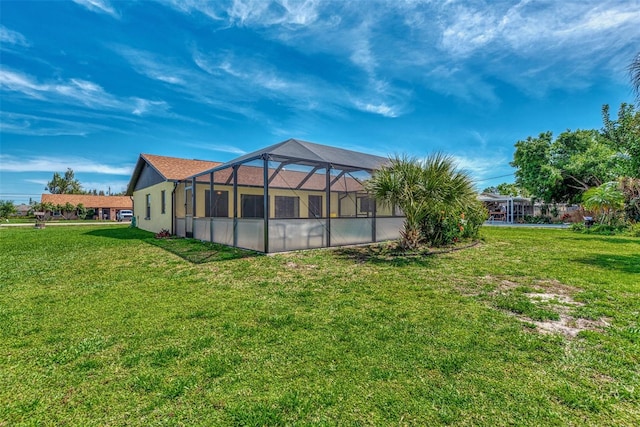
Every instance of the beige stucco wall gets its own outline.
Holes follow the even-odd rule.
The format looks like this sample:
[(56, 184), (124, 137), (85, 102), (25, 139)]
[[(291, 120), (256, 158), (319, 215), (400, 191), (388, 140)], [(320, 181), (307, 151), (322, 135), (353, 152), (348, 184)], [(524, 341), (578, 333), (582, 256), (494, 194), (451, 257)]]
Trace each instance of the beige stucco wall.
[[(174, 182), (164, 182), (133, 192), (134, 216), (136, 219), (136, 223), (139, 228), (156, 233), (164, 229), (172, 230), (172, 224), (173, 220), (172, 213), (172, 194), (174, 187)], [(146, 216), (146, 195), (151, 195), (151, 210), (149, 219)], [(165, 192), (165, 212), (162, 214), (161, 203), (161, 193), (163, 189)]]

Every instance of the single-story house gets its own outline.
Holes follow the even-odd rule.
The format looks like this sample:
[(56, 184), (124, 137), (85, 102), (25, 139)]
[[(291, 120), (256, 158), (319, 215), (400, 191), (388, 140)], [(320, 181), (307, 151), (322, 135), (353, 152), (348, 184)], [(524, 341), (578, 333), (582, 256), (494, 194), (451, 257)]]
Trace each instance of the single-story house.
[(21, 204), (16, 206), (16, 215), (19, 216), (27, 216), (32, 209), (33, 208), (29, 205), (23, 203)]
[[(115, 220), (117, 212), (121, 210), (128, 210), (132, 209), (132, 199), (128, 196), (106, 196), (75, 194), (42, 194), (41, 199), (41, 203), (50, 203), (54, 206), (63, 206), (69, 203), (74, 206), (81, 204), (88, 210), (94, 210), (96, 219)], [(60, 215), (59, 209), (55, 209), (50, 213), (53, 217)], [(69, 219), (78, 218), (74, 213), (67, 216)]]
[(220, 165), (219, 162), (186, 159), (148, 154), (140, 154), (127, 189), (126, 194), (132, 197), (134, 215), (138, 228), (157, 233), (164, 229), (168, 230), (174, 235), (174, 225), (175, 205), (174, 201), (176, 184), (181, 180), (193, 175)]
[(374, 170), (388, 163), (388, 158), (293, 139), (289, 139), (200, 172), (179, 181), (171, 192), (175, 198), (175, 221), (174, 234), (267, 253), (301, 249), (368, 243), (399, 238), (404, 216), (397, 209), (377, 203), (365, 192), (363, 182), (370, 178)]

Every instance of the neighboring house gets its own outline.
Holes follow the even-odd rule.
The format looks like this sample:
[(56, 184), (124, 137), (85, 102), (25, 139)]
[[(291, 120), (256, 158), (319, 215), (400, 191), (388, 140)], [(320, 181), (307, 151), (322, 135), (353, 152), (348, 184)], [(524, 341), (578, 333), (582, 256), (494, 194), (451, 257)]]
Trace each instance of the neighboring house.
[(158, 232), (165, 229), (174, 234), (175, 196), (174, 192), (177, 182), (191, 176), (220, 165), (219, 162), (186, 159), (148, 154), (141, 154), (134, 169), (126, 194), (132, 196), (134, 216), (138, 227), (151, 232)]
[(19, 216), (27, 216), (32, 208), (32, 207), (26, 204), (21, 204), (17, 206), (16, 207), (16, 215)]
[[(55, 206), (63, 206), (68, 203), (74, 206), (81, 204), (88, 210), (94, 210), (96, 219), (115, 220), (117, 212), (124, 209), (132, 209), (132, 199), (128, 196), (102, 196), (92, 195), (70, 194), (42, 194), (41, 199), (41, 203), (50, 203)], [(51, 213), (54, 217), (60, 215), (59, 211), (55, 210)], [(69, 219), (74, 219), (78, 217), (74, 214), (69, 217)]]

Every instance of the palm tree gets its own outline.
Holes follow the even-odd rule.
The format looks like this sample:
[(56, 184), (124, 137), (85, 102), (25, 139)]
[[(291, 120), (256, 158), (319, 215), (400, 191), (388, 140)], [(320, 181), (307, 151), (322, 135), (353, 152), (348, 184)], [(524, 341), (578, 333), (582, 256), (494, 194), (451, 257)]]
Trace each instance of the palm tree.
[(454, 212), (459, 215), (477, 201), (472, 182), (467, 174), (457, 169), (452, 158), (437, 152), (422, 161), (407, 156), (397, 157), (390, 160), (390, 164), (377, 171), (367, 183), (367, 189), (374, 198), (383, 204), (400, 207), (405, 216), (404, 228), (401, 232), (401, 245), (406, 249), (415, 249), (425, 239), (432, 244), (442, 244), (441, 236), (443, 224)]
[(457, 169), (453, 158), (438, 153), (427, 158), (423, 163), (425, 190), (424, 197), (427, 201), (427, 213), (422, 223), (421, 231), (426, 241), (433, 246), (441, 246), (451, 243), (453, 238), (450, 234), (457, 233), (462, 214), (469, 211), (478, 203), (472, 180), (467, 173)]
[(640, 105), (640, 52), (639, 52), (628, 67), (632, 85), (636, 96), (636, 100)]
[(396, 206), (401, 209), (405, 216), (404, 225), (401, 234), (401, 245), (407, 249), (415, 249), (419, 244), (421, 239), (420, 226), (426, 214), (426, 202), (421, 196), (422, 192), (422, 168), (420, 162), (414, 158), (403, 156), (390, 159), (390, 164), (378, 170), (366, 184), (368, 192), (377, 200), (388, 206)]
[(624, 204), (624, 195), (620, 190), (617, 182), (607, 182), (597, 187), (593, 187), (583, 193), (583, 204), (586, 209), (598, 211), (600, 215), (600, 223), (610, 225), (614, 217), (617, 210), (623, 208)]

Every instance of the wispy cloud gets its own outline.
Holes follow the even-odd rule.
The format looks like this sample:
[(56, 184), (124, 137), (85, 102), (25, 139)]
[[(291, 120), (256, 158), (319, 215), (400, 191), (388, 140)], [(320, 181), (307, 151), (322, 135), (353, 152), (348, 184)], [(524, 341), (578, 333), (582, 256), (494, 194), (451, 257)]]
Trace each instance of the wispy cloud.
[(0, 154), (0, 160), (4, 172), (57, 172), (64, 171), (68, 168), (72, 169), (77, 173), (95, 173), (111, 175), (118, 175), (127, 176), (131, 174), (133, 170), (134, 165), (113, 165), (98, 163), (90, 159), (79, 157), (58, 157), (52, 156), (42, 157), (38, 156), (24, 157), (18, 157), (11, 155)]
[[(229, 25), (253, 27), (266, 36), (297, 49), (305, 54), (323, 53), (350, 63), (361, 70), (364, 77), (355, 83), (362, 97), (377, 100), (353, 106), (405, 104), (412, 101), (412, 92), (402, 92), (397, 82), (422, 80), (425, 88), (448, 95), (456, 96), (468, 102), (494, 105), (500, 102), (493, 88), (493, 81), (505, 81), (534, 96), (543, 96), (552, 88), (581, 88), (589, 85), (595, 69), (613, 66), (620, 79), (624, 78), (625, 57), (633, 57), (628, 37), (640, 40), (640, 3), (617, 0), (553, 2), (498, 2), (483, 0), (476, 2), (436, 1), (375, 2), (375, 7), (364, 10), (359, 2), (331, 2), (237, 1), (218, 3), (215, 16)], [(555, 71), (560, 66), (567, 66), (573, 70), (571, 75), (560, 75)], [(442, 74), (437, 69), (458, 70), (453, 74)], [(201, 2), (191, 8), (203, 8)], [(603, 60), (594, 60), (594, 53)]]
[(492, 179), (496, 179), (501, 180), (498, 182), (510, 181), (505, 175), (510, 175), (514, 170), (508, 165), (509, 159), (502, 154), (498, 153), (494, 155), (452, 155), (453, 159), (459, 169), (469, 174), (470, 177), (481, 186), (488, 181)]
[(49, 180), (43, 179), (25, 179), (24, 182), (41, 185), (44, 187), (48, 185)]
[(370, 103), (366, 103), (359, 101), (357, 101), (354, 103), (357, 109), (390, 118), (398, 117), (399, 114), (396, 109), (385, 104), (384, 103), (375, 105)]
[(226, 11), (230, 19), (244, 25), (259, 25), (263, 26), (280, 25), (309, 25), (316, 21), (318, 17), (318, 13), (317, 9), (319, 2), (318, 0), (309, 0), (299, 1), (281, 0), (270, 3), (262, 0), (234, 0)]
[(86, 181), (82, 180), (81, 183), (83, 189), (87, 191), (94, 190), (107, 192), (116, 193), (126, 191), (129, 183), (128, 181), (120, 180)]
[(226, 144), (210, 143), (206, 142), (188, 142), (186, 143), (182, 143), (181, 145), (188, 147), (215, 152), (235, 154), (236, 155), (243, 155), (247, 153), (247, 152), (235, 146), (230, 145)]
[(198, 12), (218, 21), (229, 21), (232, 25), (251, 26), (269, 26), (273, 25), (290, 26), (308, 25), (314, 23), (318, 17), (318, 10), (319, 0), (278, 0), (274, 1), (254, 0), (242, 0), (220, 1), (213, 2), (200, 0), (159, 0), (163, 3), (183, 13), (191, 13)]
[(45, 117), (1, 111), (0, 116), (2, 123), (2, 132), (10, 134), (33, 136), (86, 136), (92, 133), (108, 130), (112, 131), (113, 129), (103, 125), (88, 122), (87, 120), (80, 121), (51, 117), (52, 116)]
[(120, 45), (114, 45), (113, 50), (127, 60), (134, 67), (135, 71), (152, 79), (173, 85), (184, 86), (194, 83), (190, 79), (193, 77), (191, 72), (172, 63), (171, 58), (161, 58), (157, 55), (144, 51)]
[(163, 101), (152, 101), (139, 98), (129, 98), (121, 99), (107, 92), (97, 84), (83, 79), (73, 79), (48, 82), (41, 82), (33, 77), (18, 71), (0, 69), (0, 90), (11, 93), (18, 93), (29, 98), (55, 103), (65, 103), (97, 110), (116, 110), (138, 115), (150, 112), (156, 113), (165, 111), (169, 106)]
[(25, 47), (29, 46), (27, 39), (20, 33), (9, 29), (3, 25), (0, 25), (0, 46), (7, 45), (13, 45)]
[(120, 14), (111, 4), (108, 0), (73, 0), (73, 2), (82, 6), (89, 10), (94, 12), (106, 14), (111, 16), (115, 18), (120, 18)]

